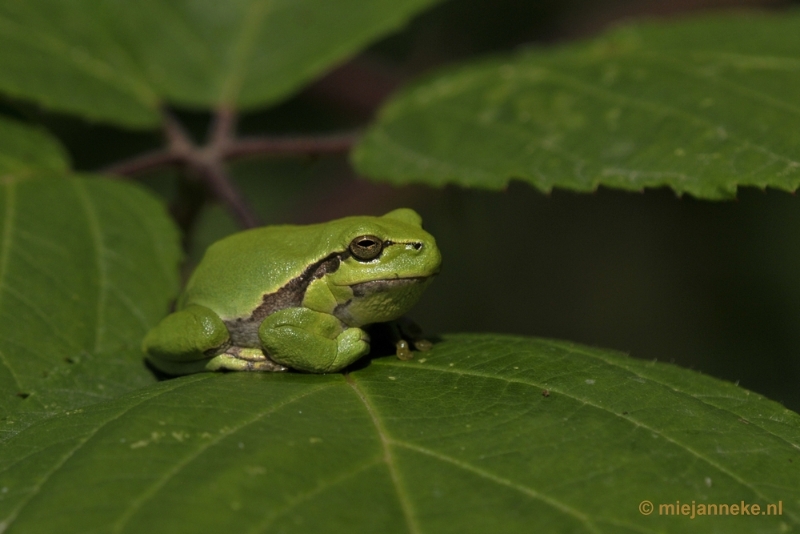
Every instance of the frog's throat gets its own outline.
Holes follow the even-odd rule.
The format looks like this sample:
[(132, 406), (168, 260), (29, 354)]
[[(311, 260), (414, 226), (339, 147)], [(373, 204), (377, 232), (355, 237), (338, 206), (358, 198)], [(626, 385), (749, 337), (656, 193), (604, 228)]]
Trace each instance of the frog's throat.
[(400, 277), (389, 279), (380, 279), (348, 285), (353, 292), (353, 296), (357, 298), (368, 296), (372, 294), (393, 290), (400, 287), (413, 285), (419, 283), (423, 283), (435, 275), (428, 276), (406, 277)]
[(394, 320), (406, 313), (416, 302), (420, 295), (434, 275), (425, 276), (384, 279), (358, 283), (349, 286), (352, 292), (352, 297), (345, 302), (338, 304), (332, 314), (346, 325), (358, 327), (375, 322), (384, 322)]

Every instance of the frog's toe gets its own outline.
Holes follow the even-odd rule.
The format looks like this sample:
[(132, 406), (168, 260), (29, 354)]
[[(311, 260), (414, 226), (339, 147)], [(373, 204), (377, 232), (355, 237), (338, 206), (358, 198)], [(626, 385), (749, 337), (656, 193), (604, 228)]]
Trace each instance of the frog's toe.
[(370, 349), (368, 333), (358, 328), (348, 328), (337, 337), (336, 342), (336, 352), (331, 362), (325, 372), (335, 372), (342, 369), (368, 353)]
[(236, 347), (231, 347), (229, 350), (210, 359), (205, 365), (205, 369), (212, 371), (228, 370), (233, 371), (272, 372), (279, 372), (286, 371), (288, 368), (272, 360), (265, 356), (262, 350)]

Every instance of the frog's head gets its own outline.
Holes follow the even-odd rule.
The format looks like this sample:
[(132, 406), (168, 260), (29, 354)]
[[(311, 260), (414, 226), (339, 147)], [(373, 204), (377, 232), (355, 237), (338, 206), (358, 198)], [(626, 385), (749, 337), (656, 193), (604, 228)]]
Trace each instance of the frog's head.
[(329, 284), (336, 287), (348, 286), (352, 292), (352, 297), (341, 307), (341, 318), (350, 324), (362, 324), (392, 320), (405, 313), (417, 300), (434, 275), (439, 273), (441, 262), (441, 256), (433, 236), (422, 229), (421, 217), (411, 209), (404, 208), (392, 211), (381, 217), (354, 217), (342, 220), (349, 224), (338, 234), (339, 246), (345, 250), (338, 268), (326, 277)]
[(413, 278), (427, 278), (438, 273), (441, 265), (441, 257), (434, 238), (422, 228), (422, 219), (413, 209), (401, 208), (388, 213), (381, 217), (353, 217), (343, 220), (349, 223), (338, 236), (339, 246), (346, 251), (342, 256), (342, 262), (331, 281), (337, 285), (351, 285), (380, 280), (393, 280)]

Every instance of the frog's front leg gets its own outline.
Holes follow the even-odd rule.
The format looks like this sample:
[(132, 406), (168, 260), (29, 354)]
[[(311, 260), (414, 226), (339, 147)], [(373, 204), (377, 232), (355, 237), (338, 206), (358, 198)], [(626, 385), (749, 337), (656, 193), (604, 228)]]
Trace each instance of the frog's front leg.
[(259, 337), (264, 348), (272, 360), (295, 369), (318, 373), (333, 372), (340, 370), (368, 353), (370, 348), (368, 334), (359, 328), (345, 327), (335, 316), (305, 308), (298, 307), (281, 310), (268, 316), (259, 327)]
[(230, 343), (230, 333), (218, 315), (208, 308), (197, 305), (191, 305), (166, 317), (148, 333), (143, 342), (142, 347), (149, 361), (158, 369), (166, 373), (174, 375), (187, 374), (206, 370), (206, 366), (217, 352), (225, 350)]

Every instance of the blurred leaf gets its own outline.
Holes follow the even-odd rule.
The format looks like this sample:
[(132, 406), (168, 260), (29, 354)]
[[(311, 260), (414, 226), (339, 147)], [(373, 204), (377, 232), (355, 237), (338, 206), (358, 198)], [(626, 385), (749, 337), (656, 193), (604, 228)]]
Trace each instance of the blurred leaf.
[(800, 11), (777, 15), (718, 16), (673, 23), (651, 23), (619, 29), (590, 43), (527, 52), (475, 62), (437, 75), (397, 96), (386, 108), (353, 157), (362, 173), (398, 184), (420, 182), (439, 186), (447, 183), (495, 189), (503, 188), (510, 179), (521, 179), (547, 192), (554, 186), (589, 192), (600, 185), (632, 190), (662, 186), (708, 199), (731, 198), (739, 185), (770, 186), (793, 192), (800, 183), (800, 102)]
[(57, 140), (44, 131), (0, 116), (0, 176), (11, 174), (18, 176), (25, 175), (32, 171), (49, 171), (62, 172), (68, 170), (69, 162), (66, 152)]
[(144, 365), (139, 344), (147, 329), (164, 315), (177, 289), (177, 266), (179, 255), (177, 233), (160, 203), (138, 186), (108, 180), (79, 178), (7, 180), (0, 182), (0, 220), (2, 224), (0, 252), (0, 416), (16, 410), (33, 411), (65, 409), (108, 398), (156, 381)]
[[(149, 532), (612, 532), (778, 532), (799, 526), (800, 416), (773, 402), (730, 384), (672, 366), (631, 359), (613, 352), (556, 341), (488, 335), (451, 336), (414, 362), (385, 357), (347, 375), (263, 374), (232, 373), (196, 375), (164, 382), (125, 396), (46, 420), (7, 436), (0, 452), (1, 521), (6, 533)], [(782, 505), (782, 516), (690, 518), (659, 515), (657, 505), (680, 503)], [(657, 511), (646, 517), (637, 508), (642, 500), (653, 501)]]
[(290, 3), (266, 0), (230, 0), (222, 3), (203, 0), (141, 0), (133, 3), (110, 0), (8, 0), (0, 3), (0, 90), (19, 98), (33, 99), (46, 107), (131, 127), (153, 127), (159, 120), (158, 108), (162, 102), (202, 108), (221, 106), (251, 108), (276, 102), (379, 37), (401, 27), (412, 15), (439, 0), (295, 0)]

